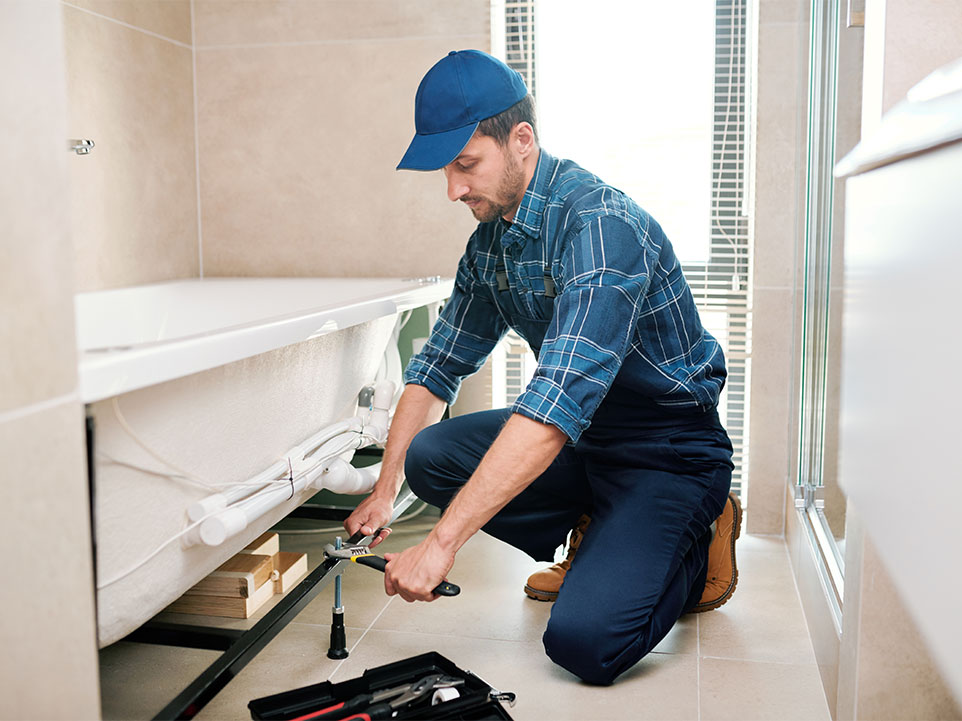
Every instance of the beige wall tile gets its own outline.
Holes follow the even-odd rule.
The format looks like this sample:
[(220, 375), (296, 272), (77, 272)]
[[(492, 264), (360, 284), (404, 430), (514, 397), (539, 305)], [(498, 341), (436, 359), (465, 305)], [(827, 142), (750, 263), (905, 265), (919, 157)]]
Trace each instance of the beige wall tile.
[(182, 43), (191, 44), (191, 17), (190, 0), (64, 0), (65, 4), (89, 10)]
[(797, 23), (799, 19), (800, 14), (803, 10), (802, 5), (798, 0), (760, 0), (758, 3), (758, 20), (759, 24), (781, 23)]
[(195, 0), (196, 43), (201, 47), (218, 45), (331, 41), (364, 41), (375, 38), (395, 38), (437, 36), (445, 41), (446, 51), (474, 45), (463, 45), (462, 36), (488, 35), (490, 19), (488, 3), (479, 1), (421, 0), (415, 3), (392, 0), (237, 0)]
[(796, 172), (795, 157), (799, 130), (796, 126), (797, 94), (798, 27), (786, 22), (759, 27), (758, 66), (758, 98), (756, 137), (753, 269), (753, 282), (756, 287), (792, 287), (796, 273), (793, 250), (795, 244), (795, 216), (800, 212), (795, 202), (799, 180), (804, 174)]
[(69, 156), (69, 170), (72, 228), (77, 258), (77, 291), (95, 290), (198, 275), (198, 250), (191, 50), (64, 5), (68, 90), (68, 137), (93, 139), (97, 147), (87, 156)]
[[(449, 48), (447, 39), (414, 40), (199, 51), (197, 55), (204, 265), (206, 275), (374, 276), (451, 275), (475, 222), (466, 209), (448, 202), (442, 173), (398, 172), (394, 169), (413, 134), (413, 100), (421, 75)], [(476, 38), (475, 46), (487, 44), (487, 36)]]
[(0, 209), (0, 344), (4, 349), (0, 372), (0, 413), (69, 393), (77, 386), (72, 305), (72, 251), (67, 230), (68, 206), (64, 194), (67, 154), (65, 150), (63, 51), (60, 42), (60, 9), (57, 3), (20, 1), (0, 4), (0, 67), (9, 69), (0, 85), (0, 132), (5, 141), (0, 148)]
[(885, 10), (885, 33), (884, 82), (882, 94), (882, 114), (904, 98), (909, 89), (934, 70), (962, 56), (962, 34), (958, 31), (962, 23), (962, 4), (943, 0), (887, 0)]
[(751, 452), (749, 475), (748, 502), (750, 510), (747, 519), (749, 533), (784, 533), (783, 507), (787, 484), (792, 482), (788, 475), (789, 458), (795, 451), (792, 432), (792, 386), (793, 368), (792, 345), (794, 298), (792, 290), (764, 289), (755, 287), (753, 302), (752, 376), (751, 383), (752, 411), (750, 424)]
[(860, 626), (858, 640), (856, 719), (886, 719), (897, 718), (907, 721), (930, 719), (962, 719), (962, 709), (953, 698), (922, 640), (918, 630), (903, 604), (880, 555), (869, 538), (865, 536), (863, 551)]
[[(1, 585), (0, 602), (4, 617), (0, 625), (0, 674), (4, 689), (0, 704), (0, 718), (32, 718), (55, 719), (99, 718), (99, 699), (96, 658), (95, 614), (89, 508), (85, 468), (83, 410), (75, 401), (0, 424), (0, 452), (4, 465), (4, 501), (0, 508), (0, 544), (7, 549), (23, 549), (7, 554), (5, 573), (10, 582)], [(0, 5), (0, 18), (8, 9)]]
[(811, 665), (771, 664), (706, 658), (701, 660), (700, 673), (701, 690), (700, 717), (703, 721), (728, 720), (737, 721), (770, 720), (827, 721), (831, 719), (815, 666)]

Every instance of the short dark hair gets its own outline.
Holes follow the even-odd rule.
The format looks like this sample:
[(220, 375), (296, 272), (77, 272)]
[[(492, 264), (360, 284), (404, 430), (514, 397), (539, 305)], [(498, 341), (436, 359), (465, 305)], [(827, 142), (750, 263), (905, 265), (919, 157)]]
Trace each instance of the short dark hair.
[(480, 121), (476, 132), (494, 138), (500, 147), (504, 147), (507, 143), (511, 132), (518, 123), (527, 122), (532, 126), (535, 141), (538, 142), (535, 101), (530, 93), (515, 104), (498, 114)]

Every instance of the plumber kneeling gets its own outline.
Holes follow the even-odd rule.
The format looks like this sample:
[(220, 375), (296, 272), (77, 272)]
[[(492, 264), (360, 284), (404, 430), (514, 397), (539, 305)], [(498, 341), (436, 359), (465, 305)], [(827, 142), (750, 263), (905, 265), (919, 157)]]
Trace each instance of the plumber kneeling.
[[(542, 642), (550, 659), (589, 683), (609, 684), (647, 654), (683, 614), (715, 609), (731, 597), (737, 577), (734, 548), (741, 521), (741, 505), (730, 491), (732, 446), (715, 408), (727, 374), (722, 348), (702, 324), (678, 258), (658, 223), (629, 197), (571, 161), (554, 157), (539, 146), (533, 99), (519, 74), (485, 52), (464, 49), (444, 56), (424, 75), (415, 97), (415, 135), (397, 168), (445, 173), (449, 200), (463, 202), (478, 221), (457, 268), (455, 286), (422, 351), (409, 362), (376, 487), (344, 523), (348, 532), (371, 534), (388, 523), (403, 478), (419, 497), (444, 511), (424, 541), (400, 553), (386, 554), (385, 591), (409, 601), (435, 601), (432, 591), (447, 575), (462, 545), (480, 529), (544, 562), (554, 561), (556, 548), (568, 541), (566, 559), (527, 578), (523, 591), (533, 599), (555, 603)], [(477, 371), (509, 328), (525, 339), (539, 360), (531, 382), (510, 408), (484, 411), (441, 420), (446, 406), (454, 402), (462, 379)]]

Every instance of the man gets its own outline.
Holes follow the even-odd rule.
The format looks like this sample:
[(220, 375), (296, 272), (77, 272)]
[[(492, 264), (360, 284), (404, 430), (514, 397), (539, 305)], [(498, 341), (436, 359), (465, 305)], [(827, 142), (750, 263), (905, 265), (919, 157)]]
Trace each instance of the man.
[[(566, 562), (531, 576), (524, 590), (531, 596), (555, 602), (543, 639), (548, 657), (588, 682), (608, 684), (652, 649), (683, 613), (718, 607), (732, 594), (736, 578), (734, 550), (741, 514), (736, 497), (729, 495), (732, 448), (715, 410), (725, 376), (723, 353), (703, 327), (672, 247), (656, 222), (629, 198), (570, 161), (559, 161), (538, 147), (533, 102), (519, 74), (486, 53), (468, 50), (448, 54), (424, 76), (415, 99), (416, 134), (398, 169), (444, 170), (450, 200), (464, 202), (479, 222), (458, 267), (455, 288), (422, 352), (409, 362), (376, 487), (344, 524), (349, 532), (374, 533), (387, 522), (404, 476), (418, 496), (446, 510), (425, 540), (401, 553), (386, 555), (385, 591), (408, 600), (434, 601), (432, 590), (451, 569), (457, 551), (479, 528), (546, 562), (575, 526)], [(446, 405), (454, 401), (462, 378), (476, 371), (510, 326), (526, 339), (539, 359), (533, 379), (511, 408), (470, 414), (439, 422)]]

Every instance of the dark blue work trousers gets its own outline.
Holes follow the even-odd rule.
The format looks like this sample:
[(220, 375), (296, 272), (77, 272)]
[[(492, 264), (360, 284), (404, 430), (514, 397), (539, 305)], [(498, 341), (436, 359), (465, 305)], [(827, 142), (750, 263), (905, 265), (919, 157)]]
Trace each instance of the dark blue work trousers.
[[(609, 393), (576, 446), (566, 445), (547, 470), (485, 525), (482, 530), (542, 561), (550, 561), (582, 513), (590, 513), (591, 522), (551, 612), (543, 640), (548, 657), (589, 683), (608, 684), (647, 654), (666, 635), (678, 618), (697, 604), (704, 588), (712, 523), (722, 511), (731, 484), (731, 443), (715, 412), (673, 415), (639, 400)], [(507, 410), (492, 410), (454, 417), (424, 429), (413, 439), (404, 464), (409, 487), (424, 501), (443, 509), (470, 477), (511, 413)]]

